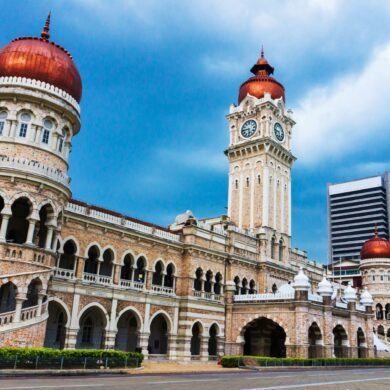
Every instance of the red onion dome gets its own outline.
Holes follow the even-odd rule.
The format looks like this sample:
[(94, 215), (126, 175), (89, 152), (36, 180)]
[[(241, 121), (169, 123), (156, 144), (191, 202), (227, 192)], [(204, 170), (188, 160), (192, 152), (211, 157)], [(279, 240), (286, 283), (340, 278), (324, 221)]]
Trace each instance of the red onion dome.
[(249, 94), (257, 98), (263, 98), (266, 92), (270, 93), (272, 98), (275, 99), (282, 98), (285, 102), (285, 91), (284, 86), (272, 77), (270, 75), (274, 73), (274, 68), (269, 64), (267, 60), (264, 56), (264, 52), (262, 48), (261, 55), (256, 64), (251, 68), (251, 72), (255, 75), (242, 84), (239, 91), (238, 103), (240, 104), (243, 99)]
[(0, 50), (0, 77), (4, 76), (13, 77), (23, 77), (38, 80), (52, 85), (66, 92), (70, 95), (78, 102), (80, 102), (82, 93), (82, 82), (78, 71), (69, 52), (62, 47), (53, 42), (49, 42), (50, 13), (47, 20), (40, 38), (32, 37), (24, 37), (15, 39)]
[(375, 233), (374, 237), (365, 242), (361, 250), (361, 260), (367, 259), (376, 258), (390, 258), (390, 243), (389, 241), (378, 236), (377, 229), (375, 229)]

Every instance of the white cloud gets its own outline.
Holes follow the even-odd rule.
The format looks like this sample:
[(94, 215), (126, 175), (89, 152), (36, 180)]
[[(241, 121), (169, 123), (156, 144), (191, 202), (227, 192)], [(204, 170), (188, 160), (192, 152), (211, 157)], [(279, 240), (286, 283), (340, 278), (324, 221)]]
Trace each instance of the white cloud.
[(197, 169), (211, 172), (224, 173), (228, 172), (228, 162), (226, 156), (218, 152), (220, 150), (202, 148), (187, 150), (184, 148), (175, 148), (174, 150), (168, 149), (162, 149), (158, 152), (161, 159), (170, 161), (176, 164), (193, 169)]
[(390, 133), (388, 127), (390, 116), (389, 104), (390, 98), (390, 42), (387, 45), (376, 50), (367, 64), (358, 73), (348, 74), (329, 83), (325, 86), (317, 87), (310, 91), (298, 104), (295, 115), (298, 124), (294, 136), (294, 152), (304, 164), (311, 164), (323, 161), (327, 158), (345, 157), (349, 153), (365, 147), (378, 147), (383, 142), (390, 142)]

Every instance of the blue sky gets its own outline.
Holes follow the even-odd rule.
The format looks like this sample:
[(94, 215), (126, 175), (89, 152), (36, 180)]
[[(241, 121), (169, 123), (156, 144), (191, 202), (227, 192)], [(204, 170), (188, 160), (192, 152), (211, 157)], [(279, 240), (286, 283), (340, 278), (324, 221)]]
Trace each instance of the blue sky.
[(390, 169), (389, 147), (390, 143), (390, 2), (385, 0), (361, 1), (311, 0), (271, 1), (255, 0), (142, 0), (28, 0), (11, 2), (2, 0), (2, 14), (7, 16), (0, 25), (0, 46), (19, 36), (39, 35), (48, 11), (52, 11), (51, 39), (70, 50), (83, 79), (82, 130), (74, 139), (71, 160), (72, 191), (75, 198), (163, 225), (171, 224), (177, 214), (190, 208), (200, 218), (224, 213), (227, 202), (227, 161), (223, 153), (228, 143), (228, 129), (225, 116), (231, 103), (236, 103), (239, 85), (249, 77), (249, 69), (257, 59), (262, 43), (269, 61), (276, 69), (275, 76), (286, 88), (287, 106), (293, 110), (297, 124), (294, 130), (294, 153), (298, 158), (293, 169), (293, 246), (308, 250), (310, 258), (327, 261), (326, 183), (377, 174)]

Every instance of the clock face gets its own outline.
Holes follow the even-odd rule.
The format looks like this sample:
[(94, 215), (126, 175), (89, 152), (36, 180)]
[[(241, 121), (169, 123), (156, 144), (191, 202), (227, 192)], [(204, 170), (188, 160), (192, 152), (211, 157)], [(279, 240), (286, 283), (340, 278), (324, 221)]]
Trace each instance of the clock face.
[(275, 123), (274, 128), (274, 133), (277, 140), (281, 142), (284, 140), (284, 131), (280, 123)]
[(253, 136), (257, 129), (257, 125), (256, 121), (251, 119), (252, 120), (248, 120), (242, 125), (241, 130), (241, 135), (245, 138), (249, 138), (252, 136)]

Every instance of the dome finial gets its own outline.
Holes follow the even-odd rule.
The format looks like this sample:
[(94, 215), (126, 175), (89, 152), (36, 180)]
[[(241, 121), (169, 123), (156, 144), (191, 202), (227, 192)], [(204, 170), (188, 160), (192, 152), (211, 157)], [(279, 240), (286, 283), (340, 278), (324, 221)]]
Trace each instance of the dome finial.
[(374, 229), (374, 235), (377, 239), (378, 235), (378, 230), (377, 225), (375, 222)]
[(46, 41), (47, 43), (49, 40), (50, 36), (49, 32), (50, 26), (51, 10), (48, 15), (42, 32), (41, 35), (42, 40)]
[(264, 58), (264, 51), (263, 46), (262, 44), (261, 51), (261, 58)]

